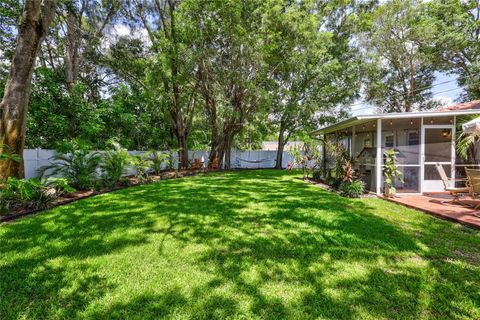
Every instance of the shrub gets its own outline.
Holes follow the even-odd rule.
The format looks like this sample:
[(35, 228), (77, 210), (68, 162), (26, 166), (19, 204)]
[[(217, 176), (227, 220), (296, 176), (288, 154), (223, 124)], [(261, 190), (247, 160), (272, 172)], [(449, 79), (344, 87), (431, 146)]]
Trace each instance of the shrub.
[[(150, 154), (150, 159), (152, 163), (152, 168), (154, 173), (158, 175), (161, 173), (162, 168), (164, 164), (169, 164), (170, 155), (166, 153), (158, 151), (151, 151)], [(173, 169), (173, 162), (171, 166)]]
[(100, 166), (102, 173), (102, 179), (105, 185), (111, 187), (113, 186), (121, 180), (123, 175), (126, 173), (127, 167), (130, 161), (130, 158), (126, 149), (121, 147), (119, 143), (113, 141), (111, 144), (114, 147), (110, 150), (107, 150), (104, 154), (101, 161)]
[(351, 198), (357, 198), (361, 196), (364, 192), (365, 190), (365, 185), (363, 181), (359, 180), (354, 180), (350, 182), (348, 181), (343, 181), (340, 185), (339, 189), (341, 192), (343, 196)]
[(47, 187), (49, 187), (54, 189), (56, 193), (56, 196), (60, 196), (66, 193), (72, 193), (76, 191), (73, 187), (69, 185), (68, 180), (64, 178), (59, 178), (51, 177), (42, 183)]
[(35, 210), (48, 208), (56, 197), (56, 193), (54, 189), (45, 187), (38, 180), (28, 179), (20, 179), (9, 177), (0, 191), (0, 204), (2, 212), (13, 210), (21, 208), (33, 209)]
[(320, 181), (322, 177), (322, 171), (320, 170), (314, 170), (312, 173), (312, 179), (316, 181)]
[(350, 182), (351, 182), (354, 180), (355, 176), (355, 172), (353, 168), (352, 163), (350, 160), (345, 159), (342, 167), (343, 169), (343, 181)]
[(137, 156), (132, 156), (131, 161), (131, 165), (133, 169), (134, 169), (136, 173), (135, 175), (138, 179), (142, 181), (146, 179), (148, 176), (148, 172), (151, 170), (152, 162), (150, 158), (148, 153), (145, 153), (145, 154)]
[(69, 184), (80, 190), (87, 190), (96, 187), (97, 177), (97, 168), (101, 159), (99, 153), (90, 151), (89, 147), (77, 140), (73, 140), (73, 141), (60, 145), (55, 156), (53, 157), (53, 161), (50, 165), (41, 167), (39, 170), (40, 177), (44, 177), (48, 172), (50, 176), (60, 176), (67, 179)]
[(384, 178), (386, 190), (386, 196), (392, 196), (395, 194), (396, 190), (394, 186), (395, 184), (395, 179), (397, 179), (401, 182), (403, 182), (402, 173), (397, 166), (397, 160), (395, 151), (392, 147), (390, 150), (384, 151)]
[(331, 187), (335, 189), (339, 189), (340, 185), (342, 184), (342, 180), (338, 178), (334, 177), (331, 177), (328, 182), (327, 184), (331, 186)]
[(168, 152), (167, 156), (168, 155), (166, 159), (167, 159), (167, 166), (168, 170), (174, 170), (175, 154), (179, 152), (180, 149), (176, 148), (178, 149), (172, 149)]

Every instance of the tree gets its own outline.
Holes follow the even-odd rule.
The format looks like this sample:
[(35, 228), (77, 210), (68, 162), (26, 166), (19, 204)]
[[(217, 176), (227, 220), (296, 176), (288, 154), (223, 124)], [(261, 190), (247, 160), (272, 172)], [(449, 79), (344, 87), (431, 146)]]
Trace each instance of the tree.
[(8, 75), (13, 54), (15, 50), (16, 30), (18, 22), (18, 17), (21, 17), (22, 6), (19, 0), (3, 0), (0, 4), (0, 84), (3, 88), (5, 86), (4, 80)]
[(436, 102), (432, 100), (431, 90), (436, 68), (431, 52), (433, 37), (433, 29), (424, 17), (423, 8), (414, 0), (391, 0), (381, 5), (371, 14), (364, 16), (370, 23), (367, 31), (363, 34), (361, 43), (366, 51), (366, 59), (368, 63), (366, 70), (367, 80), (365, 91), (367, 101), (371, 102), (384, 112), (407, 112), (432, 108), (436, 106)]
[(62, 23), (63, 40), (65, 49), (64, 58), (65, 81), (69, 90), (72, 90), (78, 78), (81, 71), (85, 71), (90, 67), (85, 64), (84, 58), (93, 58), (100, 44), (100, 39), (103, 35), (104, 30), (114, 17), (119, 8), (119, 0), (108, 0), (99, 2), (95, 0), (69, 0), (64, 2), (59, 19)]
[[(26, 0), (24, 5), (21, 19), (18, 28), (17, 45), (13, 58), (9, 77), (5, 87), (3, 98), (0, 107), (2, 112), (0, 122), (0, 153), (4, 153), (7, 147), (11, 152), (22, 156), (25, 142), (26, 119), (31, 88), (31, 82), (37, 56), (40, 46), (47, 34), (51, 23), (55, 14), (56, 2), (52, 0), (34, 1), (36, 0)], [(24, 178), (24, 167), (22, 162), (18, 163), (9, 159), (7, 159), (0, 164), (0, 178), (4, 179), (8, 177), (13, 176), (20, 178)]]
[(131, 23), (132, 27), (140, 27), (145, 30), (151, 43), (150, 48), (151, 55), (148, 60), (146, 70), (145, 79), (136, 78), (136, 82), (141, 84), (162, 113), (176, 139), (179, 150), (179, 167), (184, 168), (188, 167), (188, 140), (192, 127), (193, 119), (196, 107), (196, 99), (198, 84), (195, 80), (195, 55), (196, 49), (192, 45), (192, 41), (195, 31), (188, 23), (188, 19), (184, 19), (185, 15), (182, 14), (182, 2), (177, 0), (160, 0), (156, 2), (135, 0), (124, 10)]
[[(343, 34), (338, 30), (342, 24), (338, 24), (338, 18), (335, 14), (337, 25), (330, 24), (329, 16), (344, 7), (338, 3), (336, 6), (317, 9), (315, 2), (299, 3), (280, 0), (271, 0), (264, 16), (265, 24), (265, 30), (268, 34), (267, 61), (270, 70), (269, 79), (265, 83), (271, 99), (272, 106), (269, 119), (278, 129), (278, 144), (275, 168), (281, 168), (282, 164), (284, 147), (291, 137), (301, 130), (313, 129), (324, 116), (333, 112), (339, 112), (339, 106), (349, 101), (355, 96), (358, 89), (358, 65), (355, 53), (348, 44), (351, 38), (351, 31)], [(333, 32), (332, 27), (338, 32)]]
[(435, 30), (434, 45), (434, 53), (441, 70), (458, 76), (458, 84), (464, 88), (464, 92), (461, 100), (468, 101), (480, 98), (480, 0), (469, 0), (465, 1), (457, 0), (436, 0), (427, 3), (427, 11), (429, 24), (433, 26)]
[(196, 12), (194, 16), (196, 27), (200, 34), (198, 46), (201, 56), (198, 68), (197, 77), (200, 86), (199, 90), (203, 98), (205, 114), (210, 128), (210, 150), (209, 165), (218, 161), (226, 168), (230, 168), (230, 156), (235, 137), (240, 133), (254, 114), (260, 104), (262, 93), (259, 83), (264, 79), (263, 56), (263, 49), (264, 35), (260, 34), (260, 14), (262, 7), (262, 2), (257, 0), (239, 1), (208, 2), (191, 3), (191, 13)]

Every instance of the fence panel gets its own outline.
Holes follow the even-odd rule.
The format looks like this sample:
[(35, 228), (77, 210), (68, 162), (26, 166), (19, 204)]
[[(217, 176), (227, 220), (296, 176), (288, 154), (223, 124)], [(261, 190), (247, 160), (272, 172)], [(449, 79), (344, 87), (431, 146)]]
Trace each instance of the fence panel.
[[(275, 166), (276, 156), (276, 151), (255, 150), (247, 151), (232, 150), (230, 164), (232, 169), (249, 169), (272, 168)], [(53, 160), (52, 159), (55, 154), (55, 150), (43, 149), (38, 148), (36, 149), (24, 149), (24, 161), (26, 178), (32, 178), (37, 176), (37, 170), (43, 166), (51, 164)], [(204, 167), (207, 166), (209, 151), (197, 150), (195, 151), (189, 151), (189, 161), (193, 163), (193, 159), (199, 159), (204, 163)], [(284, 151), (282, 165), (284, 169), (289, 162), (293, 162), (293, 158), (290, 153)], [(144, 151), (129, 151), (129, 154), (134, 155), (140, 155), (144, 153)], [(178, 156), (175, 152), (174, 157), (174, 168), (178, 167)], [(129, 169), (128, 174), (134, 174), (133, 170)], [(166, 163), (163, 168), (166, 169), (168, 165)]]

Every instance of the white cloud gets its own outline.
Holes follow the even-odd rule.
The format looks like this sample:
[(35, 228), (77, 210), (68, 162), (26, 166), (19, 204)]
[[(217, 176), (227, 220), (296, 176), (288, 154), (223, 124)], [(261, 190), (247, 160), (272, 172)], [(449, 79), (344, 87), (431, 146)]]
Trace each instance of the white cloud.
[(152, 44), (148, 35), (147, 30), (143, 28), (133, 29), (127, 24), (116, 24), (107, 29), (102, 45), (103, 48), (106, 49), (116, 42), (119, 37), (128, 37), (132, 38), (139, 39), (147, 46), (149, 46)]
[(130, 34), (131, 30), (129, 26), (124, 24), (118, 24), (113, 27), (112, 34), (114, 36), (126, 36)]
[(431, 99), (434, 101), (437, 101), (441, 103), (443, 107), (444, 106), (449, 106), (454, 104), (454, 102), (452, 98), (447, 96), (442, 96), (440, 95)]

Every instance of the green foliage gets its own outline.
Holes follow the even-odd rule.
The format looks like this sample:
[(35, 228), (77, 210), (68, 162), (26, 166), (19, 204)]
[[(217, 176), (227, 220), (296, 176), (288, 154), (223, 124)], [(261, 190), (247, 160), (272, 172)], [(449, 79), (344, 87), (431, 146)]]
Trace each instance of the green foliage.
[(318, 169), (316, 169), (312, 171), (312, 179), (316, 181), (320, 181), (322, 178), (322, 171)]
[(29, 104), (29, 111), (27, 121), (27, 128), (28, 134), (26, 138), (26, 146), (31, 147), (54, 148), (63, 140), (70, 140), (75, 138), (92, 143), (104, 143), (102, 136), (102, 132), (105, 128), (104, 117), (105, 107), (100, 100), (94, 101), (85, 98), (89, 93), (89, 89), (85, 83), (79, 82), (68, 91), (65, 86), (63, 70), (58, 70), (41, 67), (36, 69), (35, 74), (35, 81), (32, 87), (32, 92)]
[(78, 81), (71, 90), (67, 90), (64, 80), (63, 70), (53, 70), (48, 68), (40, 67), (35, 70), (35, 80), (33, 84), (28, 113), (26, 147), (55, 148), (59, 142), (65, 139), (69, 140), (74, 138), (86, 141), (94, 148), (102, 149), (113, 137), (121, 144), (131, 150), (140, 150), (148, 148), (162, 148), (168, 146), (169, 139), (165, 121), (162, 116), (155, 112), (152, 104), (143, 93), (134, 87), (119, 86), (111, 89), (109, 98), (101, 99), (90, 94), (88, 84)]
[(178, 149), (172, 149), (168, 151), (167, 164), (167, 166), (168, 170), (172, 170), (174, 169), (175, 159), (175, 155), (180, 149), (176, 148)]
[(164, 165), (168, 163), (170, 158), (170, 154), (168, 153), (163, 152), (159, 151), (150, 151), (149, 153), (151, 162), (151, 166), (154, 173), (158, 175), (161, 171)]
[(395, 192), (395, 179), (397, 179), (403, 183), (402, 175), (401, 171), (397, 169), (397, 160), (395, 151), (393, 148), (384, 152), (384, 167), (383, 171), (384, 175), (384, 180), (386, 187)]
[(365, 193), (365, 185), (363, 181), (359, 180), (355, 180), (347, 181), (349, 180), (345, 180), (340, 183), (339, 189), (341, 192), (343, 196), (350, 198), (358, 198), (363, 194)]
[(50, 165), (44, 166), (39, 169), (39, 174), (43, 177), (47, 175), (52, 176), (60, 176), (66, 178), (70, 185), (80, 190), (85, 190), (95, 188), (97, 185), (97, 181), (98, 177), (97, 170), (101, 160), (100, 154), (97, 152), (92, 152), (89, 146), (79, 140), (73, 140), (59, 145), (56, 155), (53, 157)]
[(76, 191), (71, 185), (70, 187), (69, 181), (65, 178), (50, 177), (41, 183), (46, 186), (55, 189), (57, 197), (67, 193), (73, 193)]
[[(346, 115), (340, 107), (348, 104), (357, 96), (360, 83), (358, 72), (360, 60), (355, 48), (349, 44), (351, 32), (348, 32), (347, 21), (353, 18), (360, 10), (352, 10), (347, 2), (336, 2), (320, 6), (314, 1), (306, 1), (299, 5), (296, 1), (269, 0), (264, 11), (262, 27), (268, 35), (269, 42), (265, 47), (266, 62), (271, 70), (264, 83), (269, 93), (271, 106), (268, 110), (268, 118), (277, 131), (279, 137), (286, 141), (300, 131), (312, 130), (325, 122), (331, 116), (336, 119)], [(344, 21), (341, 27), (336, 20), (336, 14), (341, 14)]]
[(111, 187), (118, 183), (126, 172), (128, 168), (130, 161), (130, 157), (126, 149), (122, 147), (119, 143), (115, 141), (110, 142), (112, 149), (105, 151), (102, 157), (100, 164), (100, 168), (102, 171), (102, 180), (106, 186)]
[(23, 158), (19, 156), (21, 155), (15, 154), (10, 152), (8, 146), (0, 144), (0, 148), (4, 150), (3, 153), (0, 153), (0, 161), (5, 160), (11, 160), (16, 162), (20, 162), (22, 159)]
[(290, 153), (294, 159), (294, 165), (302, 168), (304, 179), (308, 178), (309, 173), (314, 170), (320, 167), (322, 156), (320, 150), (318, 141), (315, 140), (307, 136), (303, 136), (302, 139), (301, 146), (294, 144), (290, 149)]
[(460, 156), (465, 160), (468, 160), (469, 163), (477, 163), (476, 150), (477, 143), (480, 139), (480, 131), (476, 130), (472, 132), (467, 133), (462, 131), (462, 124), (463, 124), (476, 118), (478, 118), (478, 115), (466, 115), (468, 116), (457, 117), (457, 126), (456, 130), (457, 134), (456, 139), (456, 150)]
[(438, 65), (439, 70), (458, 76), (457, 84), (464, 89), (461, 99), (465, 101), (475, 100), (480, 98), (480, 79), (478, 75), (480, 72), (480, 43), (477, 38), (480, 33), (480, 17), (478, 13), (480, 9), (480, 2), (476, 0), (448, 0), (444, 1), (437, 0), (426, 2), (426, 13), (429, 25), (435, 30), (432, 46), (433, 56)]
[(326, 136), (323, 141), (322, 141), (326, 149), (326, 153), (332, 157), (335, 163), (334, 172), (336, 178), (342, 180), (344, 172), (344, 164), (346, 160), (348, 160), (349, 156), (348, 152), (342, 144), (340, 139), (335, 139), (337, 138), (330, 139)]
[(342, 183), (343, 181), (342, 179), (335, 176), (330, 175), (325, 178), (325, 183), (334, 189), (338, 189)]
[(38, 180), (30, 179), (20, 179), (9, 177), (2, 188), (0, 190), (0, 206), (2, 212), (7, 212), (21, 208), (37, 210), (48, 208), (56, 197), (56, 192), (52, 189), (44, 187)]
[(423, 6), (413, 0), (391, 0), (380, 5), (375, 10), (364, 17), (369, 23), (366, 31), (361, 34), (361, 43), (365, 51), (365, 59), (367, 63), (364, 72), (367, 76), (365, 86), (366, 99), (385, 112), (405, 112), (434, 108), (439, 104), (432, 99), (431, 87), (435, 78), (434, 73), (436, 69), (435, 60), (431, 50), (432, 43), (435, 37), (434, 29), (429, 21), (425, 18)]
[(131, 157), (131, 165), (132, 167), (135, 171), (135, 176), (141, 181), (146, 180), (148, 176), (148, 174), (152, 167), (153, 162), (150, 158), (150, 154), (147, 152), (142, 155), (138, 155), (134, 156)]

